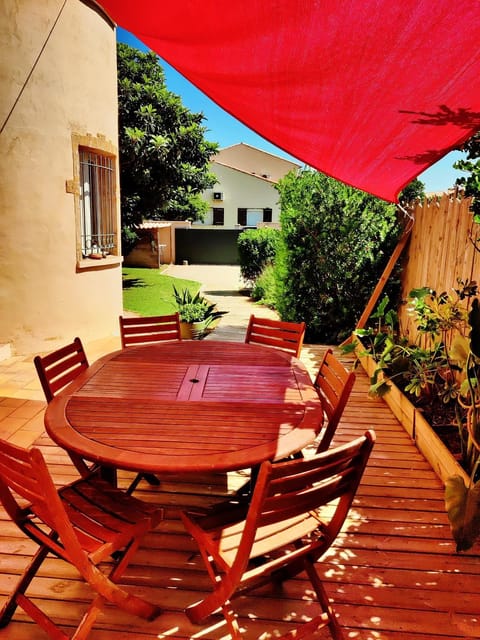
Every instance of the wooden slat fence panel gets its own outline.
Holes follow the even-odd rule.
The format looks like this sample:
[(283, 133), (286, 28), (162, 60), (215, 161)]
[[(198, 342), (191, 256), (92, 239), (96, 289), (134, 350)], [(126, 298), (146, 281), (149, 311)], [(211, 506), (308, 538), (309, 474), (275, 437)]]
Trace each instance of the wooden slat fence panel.
[[(427, 286), (438, 292), (451, 291), (457, 287), (458, 279), (480, 281), (480, 252), (475, 249), (472, 240), (480, 235), (480, 225), (474, 223), (470, 210), (471, 198), (461, 198), (454, 194), (448, 194), (417, 204), (413, 214), (415, 220), (404, 261), (404, 269), (402, 275), (402, 300), (406, 300), (411, 289)], [(413, 341), (417, 338), (414, 323), (408, 313), (406, 304), (399, 308), (399, 314), (402, 332)]]

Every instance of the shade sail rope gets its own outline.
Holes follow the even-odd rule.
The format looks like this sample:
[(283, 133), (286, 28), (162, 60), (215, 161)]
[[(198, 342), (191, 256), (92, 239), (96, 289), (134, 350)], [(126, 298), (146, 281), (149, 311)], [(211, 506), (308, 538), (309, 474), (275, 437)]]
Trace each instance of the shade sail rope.
[(57, 15), (37, 56), (15, 100), (0, 129), (0, 135), (2, 134), (11, 117), (33, 74), (44, 51), (61, 16), (65, 7), (67, 0), (64, 0)]

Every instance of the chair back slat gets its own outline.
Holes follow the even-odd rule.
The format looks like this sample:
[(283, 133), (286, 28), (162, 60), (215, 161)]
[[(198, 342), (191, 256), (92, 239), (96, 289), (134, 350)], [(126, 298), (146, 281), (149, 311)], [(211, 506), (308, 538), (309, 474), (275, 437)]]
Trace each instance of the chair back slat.
[(261, 516), (258, 521), (258, 526), (260, 527), (273, 524), (311, 512), (318, 508), (319, 505), (325, 505), (344, 495), (349, 489), (354, 478), (354, 473), (350, 468), (332, 478), (327, 482), (319, 486), (311, 486), (301, 492), (288, 492), (265, 501), (264, 508)]
[(34, 362), (46, 399), (50, 403), (54, 396), (64, 389), (69, 384), (82, 372), (87, 369), (89, 365), (81, 340), (77, 337), (73, 342), (47, 355), (43, 356), (38, 355), (34, 358)]
[(280, 321), (267, 318), (260, 318), (252, 314), (250, 317), (245, 339), (245, 343), (252, 343), (277, 348), (299, 357), (303, 343), (305, 331), (305, 322), (296, 323)]
[[(244, 533), (245, 538), (249, 540), (252, 546), (257, 543), (255, 539), (265, 537), (263, 528), (292, 519), (310, 520), (310, 530), (314, 531), (320, 524), (320, 517), (311, 517), (322, 507), (329, 505), (328, 515), (320, 525), (330, 540), (337, 535), (347, 515), (362, 476), (376, 437), (372, 431), (367, 431), (364, 436), (340, 447), (318, 454), (311, 458), (305, 458), (272, 464), (268, 462), (262, 464), (252, 497), (251, 504)], [(296, 540), (296, 529), (292, 527), (290, 533), (285, 532), (283, 542), (287, 544), (289, 534), (292, 541)]]
[(25, 508), (18, 500), (19, 496), (36, 507), (35, 510), (49, 526), (53, 527), (58, 516), (62, 514), (63, 509), (49, 472), (42, 455), (39, 450), (34, 448), (27, 450), (1, 439), (0, 444), (0, 499), (12, 519), (23, 531), (28, 520), (25, 516)]
[(160, 342), (165, 341), (177, 341), (181, 340), (180, 320), (178, 313), (168, 315), (130, 318), (119, 316), (121, 339), (123, 348), (130, 346)]
[(329, 447), (354, 384), (355, 380), (355, 373), (352, 371), (347, 371), (343, 365), (334, 355), (332, 349), (327, 349), (317, 373), (315, 380), (314, 385), (321, 400), (324, 414), (327, 418), (327, 422), (316, 452), (326, 451)]

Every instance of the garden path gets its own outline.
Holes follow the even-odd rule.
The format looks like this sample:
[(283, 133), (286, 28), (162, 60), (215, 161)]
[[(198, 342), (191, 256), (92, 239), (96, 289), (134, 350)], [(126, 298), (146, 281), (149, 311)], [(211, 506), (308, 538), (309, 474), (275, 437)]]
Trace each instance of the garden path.
[(170, 276), (194, 280), (201, 282), (201, 291), (211, 302), (216, 304), (219, 310), (229, 311), (227, 315), (222, 318), (214, 333), (209, 335), (216, 340), (238, 341), (245, 333), (250, 314), (254, 313), (263, 317), (278, 318), (277, 312), (254, 303), (244, 291), (244, 284), (241, 278), (239, 266), (231, 265), (170, 265), (163, 273)]

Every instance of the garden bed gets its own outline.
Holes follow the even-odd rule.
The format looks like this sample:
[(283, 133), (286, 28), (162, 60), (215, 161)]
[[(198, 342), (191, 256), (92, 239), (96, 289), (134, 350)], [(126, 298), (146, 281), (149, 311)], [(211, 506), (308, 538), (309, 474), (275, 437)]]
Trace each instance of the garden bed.
[[(457, 460), (456, 456), (446, 445), (440, 436), (428, 422), (422, 410), (416, 407), (402, 391), (393, 383), (389, 380), (390, 390), (383, 398), (393, 413), (413, 440), (417, 448), (426, 458), (439, 478), (445, 483), (447, 478), (453, 475), (461, 475), (467, 484), (470, 478)], [(376, 363), (372, 357), (367, 355), (360, 355), (364, 348), (360, 344), (355, 353), (367, 374), (371, 377), (376, 367)], [(447, 435), (451, 437), (454, 427)]]

